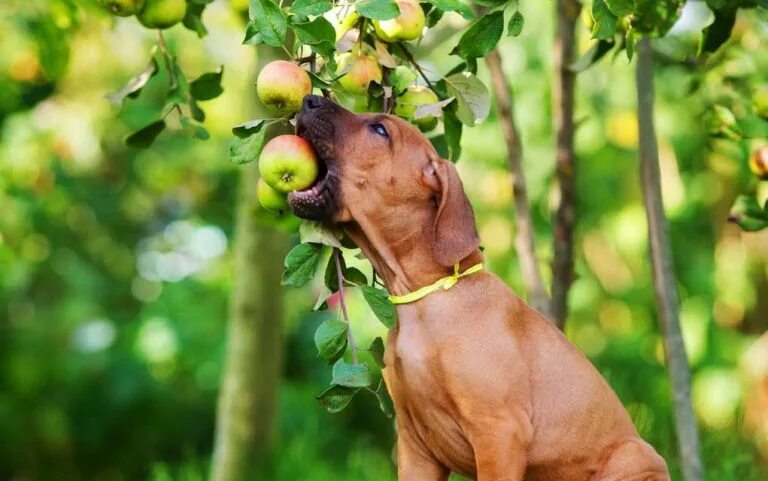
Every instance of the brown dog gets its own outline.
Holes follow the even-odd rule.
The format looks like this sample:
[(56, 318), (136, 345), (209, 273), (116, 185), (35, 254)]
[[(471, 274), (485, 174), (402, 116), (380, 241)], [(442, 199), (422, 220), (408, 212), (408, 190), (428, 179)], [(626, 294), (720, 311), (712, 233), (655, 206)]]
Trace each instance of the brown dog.
[[(664, 460), (638, 435), (620, 401), (588, 360), (543, 316), (525, 304), (496, 275), (483, 271), (462, 278), (449, 290), (439, 290), (415, 302), (397, 306), (399, 324), (387, 337), (384, 376), (396, 409), (398, 433), (398, 471), (400, 481), (445, 481), (452, 471), (481, 481), (524, 480), (568, 481), (607, 480), (669, 480)], [(474, 215), (454, 166), (439, 157), (429, 141), (408, 123), (392, 116), (372, 114), (356, 115), (321, 97), (307, 96), (300, 115), (297, 133), (312, 143), (328, 170), (314, 187), (288, 196), (292, 210), (301, 217), (336, 221), (361, 248), (393, 295), (405, 295), (452, 273), (456, 262), (462, 271), (482, 261)]]

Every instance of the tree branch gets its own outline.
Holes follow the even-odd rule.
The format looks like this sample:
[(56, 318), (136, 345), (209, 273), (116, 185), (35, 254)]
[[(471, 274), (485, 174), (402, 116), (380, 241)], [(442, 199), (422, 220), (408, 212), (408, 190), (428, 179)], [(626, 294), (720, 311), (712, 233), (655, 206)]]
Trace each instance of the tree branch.
[(649, 39), (643, 37), (638, 44), (638, 60), (636, 72), (641, 180), (649, 233), (650, 257), (652, 265), (654, 286), (664, 340), (665, 355), (672, 387), (677, 433), (684, 481), (702, 481), (704, 477), (700, 454), (698, 428), (691, 401), (691, 375), (679, 321), (679, 300), (669, 237), (669, 224), (664, 212), (660, 183), (660, 174), (658, 148), (653, 117), (654, 111), (653, 54)]
[(495, 105), (507, 147), (507, 159), (508, 167), (512, 175), (517, 233), (515, 243), (528, 296), (528, 300), (533, 307), (548, 315), (547, 309), (548, 301), (538, 264), (538, 260), (535, 248), (535, 236), (533, 222), (530, 211), (526, 183), (522, 163), (522, 149), (519, 133), (515, 122), (511, 89), (507, 81), (502, 68), (502, 60), (497, 48), (486, 56), (485, 60), (491, 77), (494, 94)]
[(345, 301), (344, 288), (345, 278), (344, 278), (341, 266), (341, 255), (338, 248), (333, 248), (333, 254), (336, 267), (339, 290), (339, 297), (341, 310), (344, 321), (347, 326), (347, 334), (348, 342), (353, 359), (355, 365), (359, 364), (356, 343), (352, 334), (351, 327)]
[(556, 151), (555, 166), (559, 203), (554, 218), (552, 275), (550, 313), (553, 321), (562, 330), (566, 322), (568, 294), (574, 275), (573, 271), (574, 231), (576, 212), (575, 203), (575, 179), (576, 171), (574, 145), (574, 95), (576, 74), (569, 66), (574, 62), (575, 28), (582, 5), (576, 0), (556, 0), (556, 33), (553, 49), (554, 83), (552, 93), (554, 129), (556, 133)]

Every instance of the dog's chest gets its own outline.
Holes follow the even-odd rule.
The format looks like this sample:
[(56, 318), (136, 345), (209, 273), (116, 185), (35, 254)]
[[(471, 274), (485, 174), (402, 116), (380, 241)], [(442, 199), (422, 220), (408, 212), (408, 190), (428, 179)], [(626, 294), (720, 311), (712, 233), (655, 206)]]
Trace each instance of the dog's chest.
[(474, 458), (472, 448), (464, 435), (447, 378), (451, 374), (444, 362), (445, 357), (443, 349), (448, 348), (439, 337), (419, 329), (403, 330), (390, 337), (387, 348), (387, 359), (386, 380), (395, 402), (402, 429), (407, 429), (429, 449), (435, 457), (455, 472), (470, 474), (474, 466)]

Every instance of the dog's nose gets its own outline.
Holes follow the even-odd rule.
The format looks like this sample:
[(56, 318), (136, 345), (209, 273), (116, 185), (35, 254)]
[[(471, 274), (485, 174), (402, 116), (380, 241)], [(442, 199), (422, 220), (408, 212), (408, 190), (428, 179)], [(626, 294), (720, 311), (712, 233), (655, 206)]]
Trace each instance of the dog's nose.
[(315, 95), (306, 95), (303, 100), (303, 110), (311, 110), (316, 109), (322, 107), (324, 101), (323, 97)]

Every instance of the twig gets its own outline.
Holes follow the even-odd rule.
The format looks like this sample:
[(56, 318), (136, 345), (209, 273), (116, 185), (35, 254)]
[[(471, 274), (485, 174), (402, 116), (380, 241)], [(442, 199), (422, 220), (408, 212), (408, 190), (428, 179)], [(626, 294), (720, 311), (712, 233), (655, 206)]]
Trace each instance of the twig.
[[(167, 47), (162, 30), (157, 30), (157, 44), (159, 49), (164, 56), (169, 80), (169, 92), (177, 88), (178, 83), (174, 69), (174, 60)], [(178, 103), (174, 103), (173, 108), (179, 113), (177, 114), (182, 115), (181, 109)]]
[(700, 454), (698, 429), (691, 401), (691, 374), (679, 320), (679, 299), (673, 266), (669, 234), (669, 224), (664, 212), (660, 183), (660, 174), (658, 148), (653, 117), (654, 111), (653, 56), (649, 38), (643, 38), (638, 43), (638, 61), (636, 70), (641, 184), (646, 212), (654, 286), (664, 340), (665, 353), (673, 394), (673, 404), (684, 481), (703, 481), (704, 475)]
[(547, 316), (547, 309), (548, 301), (538, 264), (538, 260), (535, 247), (535, 236), (527, 192), (527, 188), (522, 163), (522, 149), (513, 111), (513, 100), (510, 87), (505, 77), (502, 67), (502, 60), (497, 48), (484, 57), (492, 80), (495, 103), (507, 148), (507, 163), (512, 176), (513, 192), (514, 196), (517, 233), (515, 241), (515, 247), (520, 260), (522, 274), (526, 287), (529, 302)]
[(431, 82), (427, 77), (419, 64), (418, 64), (413, 56), (401, 42), (399, 42), (395, 45), (397, 45), (403, 53), (406, 58), (416, 69), (431, 90), (434, 90), (433, 86)]
[(345, 301), (344, 292), (344, 285), (345, 279), (341, 267), (341, 256), (338, 248), (334, 248), (333, 253), (336, 266), (337, 275), (339, 290), (339, 295), (340, 305), (344, 321), (347, 325), (347, 334), (348, 342), (353, 359), (355, 365), (359, 364), (356, 345), (351, 329), (351, 327)]
[(554, 218), (552, 275), (550, 313), (553, 321), (562, 331), (567, 318), (568, 295), (573, 279), (574, 228), (576, 219), (575, 182), (576, 171), (574, 145), (574, 95), (576, 74), (570, 67), (574, 61), (575, 30), (576, 22), (579, 17), (581, 5), (577, 0), (557, 0), (555, 7), (556, 11), (556, 34), (553, 49), (554, 85), (552, 91), (554, 128), (556, 135), (555, 175), (559, 192), (559, 203)]

